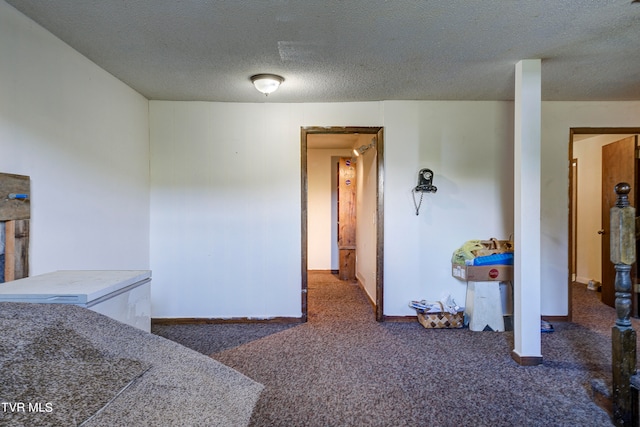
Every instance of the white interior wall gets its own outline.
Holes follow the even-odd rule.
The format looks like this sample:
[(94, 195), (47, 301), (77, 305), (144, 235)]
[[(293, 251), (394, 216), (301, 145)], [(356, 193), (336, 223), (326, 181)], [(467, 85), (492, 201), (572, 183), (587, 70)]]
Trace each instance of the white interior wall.
[(340, 156), (351, 157), (351, 149), (308, 149), (307, 165), (308, 181), (308, 270), (335, 270), (339, 269), (337, 247), (337, 207), (336, 203), (337, 197), (337, 160)]
[[(357, 175), (357, 192), (356, 249), (356, 276), (360, 282), (371, 301), (376, 301), (376, 286), (377, 266), (376, 262), (377, 238), (377, 201), (376, 197), (377, 183), (377, 153), (376, 148), (371, 148), (358, 157), (356, 165)], [(355, 146), (369, 145), (374, 135), (361, 135), (360, 140)]]
[[(385, 186), (384, 193), (385, 213), (384, 309), (386, 315), (410, 315), (413, 311), (407, 307), (411, 299), (439, 299), (449, 294), (461, 305), (465, 303), (466, 283), (451, 277), (451, 256), (465, 241), (473, 239), (507, 238), (513, 231), (513, 102), (407, 101), (389, 101), (385, 104)], [(416, 217), (411, 190), (417, 183), (417, 172), (424, 167), (432, 169), (437, 193), (424, 195), (420, 214)]]
[(148, 101), (138, 94), (4, 2), (0, 2), (0, 116), (0, 172), (31, 176), (30, 274), (35, 275), (61, 269), (149, 269), (149, 180)]
[(327, 104), (260, 104), (172, 102), (150, 101), (151, 141), (151, 262), (154, 273), (153, 317), (297, 317), (301, 316), (300, 126), (372, 126), (381, 123), (379, 103)]
[[(511, 136), (512, 104), (508, 102), (414, 102), (394, 101), (379, 103), (311, 104), (307, 105), (188, 103), (150, 101), (152, 169), (151, 255), (154, 274), (154, 317), (298, 316), (300, 311), (300, 230), (299, 165), (299, 133), (300, 126), (375, 126), (385, 123), (385, 315), (411, 315), (407, 302), (418, 297), (437, 298), (450, 293), (459, 301), (464, 301), (466, 286), (450, 276), (451, 253), (468, 239), (509, 236), (512, 228), (512, 169)], [(432, 167), (439, 193), (426, 195), (421, 215), (416, 218), (410, 191), (416, 183), (419, 168)], [(261, 190), (245, 179), (233, 184), (233, 168), (249, 169), (261, 168)], [(252, 156), (247, 153), (257, 140), (264, 149)], [(260, 206), (260, 217), (253, 216), (255, 202)], [(179, 228), (172, 225), (176, 217), (183, 219)], [(180, 250), (179, 240), (188, 245), (189, 250)], [(279, 239), (260, 238), (267, 233)], [(243, 123), (254, 123), (248, 129)]]
[(576, 262), (576, 282), (587, 283), (591, 280), (601, 281), (601, 237), (597, 232), (601, 227), (601, 181), (602, 177), (601, 156), (601, 144), (592, 143), (593, 137), (588, 140), (582, 140), (574, 143), (574, 158), (578, 159), (577, 180), (577, 210), (576, 237), (577, 241)]

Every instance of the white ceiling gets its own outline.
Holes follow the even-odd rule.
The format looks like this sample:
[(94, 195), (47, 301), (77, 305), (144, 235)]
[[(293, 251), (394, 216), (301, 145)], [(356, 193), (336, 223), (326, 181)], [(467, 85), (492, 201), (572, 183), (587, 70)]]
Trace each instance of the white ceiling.
[[(513, 100), (515, 65), (521, 59), (542, 58), (542, 100), (640, 100), (640, 2), (629, 0), (233, 0), (47, 0), (5, 0), (148, 99), (236, 102), (334, 102), (392, 100)], [(259, 73), (278, 73), (286, 79), (280, 90), (266, 97), (251, 87), (249, 76)]]
[(350, 149), (370, 144), (375, 135), (369, 134), (360, 134), (356, 133), (344, 134), (335, 134), (329, 133), (327, 134), (311, 133), (307, 135), (307, 147), (310, 149)]

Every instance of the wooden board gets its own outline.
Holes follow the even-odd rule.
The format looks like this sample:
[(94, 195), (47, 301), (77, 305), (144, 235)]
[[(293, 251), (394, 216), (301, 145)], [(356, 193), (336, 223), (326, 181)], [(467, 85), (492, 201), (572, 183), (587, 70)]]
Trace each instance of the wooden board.
[(349, 158), (341, 158), (339, 162), (338, 209), (338, 238), (339, 260), (339, 278), (342, 280), (355, 280), (356, 238), (356, 171), (354, 162)]
[(29, 273), (29, 220), (24, 220), (8, 221), (4, 222), (5, 231), (4, 272), (4, 282), (8, 282), (14, 280), (28, 277)]
[(340, 280), (356, 280), (355, 267), (356, 251), (352, 249), (339, 249), (339, 272), (338, 276)]
[(341, 158), (339, 164), (338, 217), (338, 245), (339, 249), (354, 249), (356, 242), (356, 174), (355, 165), (350, 158)]
[(30, 196), (30, 179), (28, 176), (0, 173), (0, 221), (16, 220), (21, 219), (30, 219), (30, 197), (25, 200), (15, 199), (9, 199), (9, 194), (26, 194)]
[(24, 278), (29, 276), (29, 248), (30, 226), (30, 219), (24, 219), (22, 220), (16, 220), (14, 229), (15, 231), (14, 237), (15, 243), (14, 242), (15, 253), (14, 276), (14, 280)]

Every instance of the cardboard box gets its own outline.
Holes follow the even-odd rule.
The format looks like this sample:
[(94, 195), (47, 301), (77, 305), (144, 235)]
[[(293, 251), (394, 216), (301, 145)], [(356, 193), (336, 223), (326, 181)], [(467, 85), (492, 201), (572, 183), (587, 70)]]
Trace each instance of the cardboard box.
[(463, 281), (512, 281), (513, 277), (513, 265), (496, 265), (474, 266), (465, 266), (454, 264), (452, 266), (452, 276)]

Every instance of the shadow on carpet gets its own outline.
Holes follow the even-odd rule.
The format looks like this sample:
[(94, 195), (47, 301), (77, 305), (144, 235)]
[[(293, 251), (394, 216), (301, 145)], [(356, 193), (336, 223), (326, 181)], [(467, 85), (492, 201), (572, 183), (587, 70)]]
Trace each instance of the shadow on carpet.
[[(150, 368), (150, 364), (135, 360), (113, 357), (104, 354), (84, 338), (73, 331), (58, 324), (40, 330), (4, 328), (4, 339), (0, 346), (0, 364), (2, 372), (2, 383), (0, 387), (0, 400), (4, 402), (2, 414), (2, 425), (23, 426), (41, 426), (78, 425), (84, 422), (106, 405), (134, 380)], [(13, 336), (7, 336), (13, 330)]]
[(186, 324), (164, 325), (158, 324), (152, 325), (151, 332), (158, 335), (183, 345), (205, 355), (209, 355), (240, 346), (299, 325), (299, 323), (269, 323), (237, 324), (229, 323), (227, 324)]
[(84, 427), (153, 426), (182, 426), (189, 425), (246, 427), (263, 386), (237, 371), (201, 354), (158, 336), (153, 335), (84, 308), (65, 304), (33, 304), (0, 302), (0, 367), (2, 374), (0, 389), (0, 426), (80, 426)]

